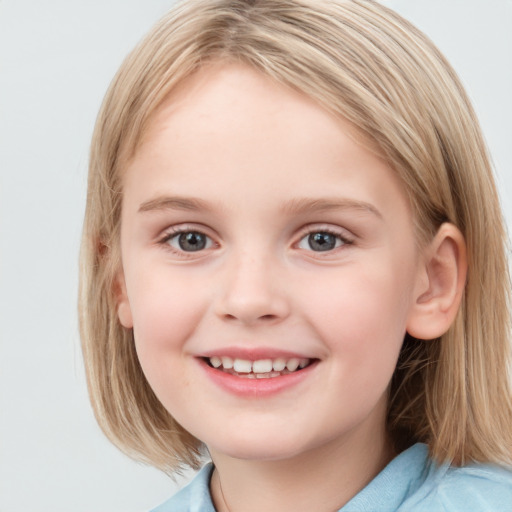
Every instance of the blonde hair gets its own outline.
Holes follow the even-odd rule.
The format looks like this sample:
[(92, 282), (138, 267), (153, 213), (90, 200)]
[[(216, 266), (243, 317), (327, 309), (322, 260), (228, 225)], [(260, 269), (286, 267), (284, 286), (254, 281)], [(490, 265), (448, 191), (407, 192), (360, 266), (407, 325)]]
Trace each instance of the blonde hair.
[(121, 327), (116, 313), (115, 276), (119, 268), (119, 236), (123, 166), (134, 154), (154, 111), (176, 86), (207, 62), (220, 60), (242, 62), (311, 97), (330, 112), (351, 122), (380, 152), (400, 176), (412, 204), (419, 243), (427, 243), (443, 222), (451, 222), (462, 231), (468, 247), (469, 269), (465, 294), (456, 319), (449, 331), (438, 340), (422, 341), (406, 336), (390, 389), (388, 427), (399, 450), (419, 441), (427, 443), (433, 459), (461, 465), (469, 461), (510, 462), (512, 457), (512, 410), (510, 382), (509, 299), (510, 284), (506, 254), (506, 236), (488, 155), (473, 109), (454, 71), (427, 37), (394, 12), (370, 0), (190, 0), (173, 7), (126, 59), (109, 89), (100, 112), (92, 141), (87, 201), (81, 257), (80, 327), (90, 395), (98, 422), (108, 437), (128, 454), (170, 473), (185, 465), (198, 466), (202, 444), (179, 425), (158, 401), (142, 373), (135, 350), (132, 331)]

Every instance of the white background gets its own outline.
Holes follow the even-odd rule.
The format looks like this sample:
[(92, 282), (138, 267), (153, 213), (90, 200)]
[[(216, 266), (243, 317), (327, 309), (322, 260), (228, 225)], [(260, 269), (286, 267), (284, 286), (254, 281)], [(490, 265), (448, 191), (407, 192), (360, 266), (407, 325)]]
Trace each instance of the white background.
[[(170, 0), (0, 0), (0, 512), (141, 512), (165, 499), (177, 488), (165, 475), (129, 460), (107, 442), (95, 424), (88, 401), (78, 339), (76, 307), (78, 251), (85, 195), (88, 146), (96, 113), (107, 86), (123, 57), (147, 30), (173, 4)], [(495, 161), (500, 191), (508, 221), (512, 225), (512, 0), (382, 0), (425, 30), (452, 62), (462, 78), (474, 102)]]

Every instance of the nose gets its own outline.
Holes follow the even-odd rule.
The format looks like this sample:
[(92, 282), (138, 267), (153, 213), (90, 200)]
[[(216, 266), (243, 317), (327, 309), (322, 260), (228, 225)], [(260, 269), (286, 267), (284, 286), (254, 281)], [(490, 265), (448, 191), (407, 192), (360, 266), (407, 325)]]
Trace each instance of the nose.
[(227, 321), (236, 322), (246, 325), (277, 323), (289, 316), (290, 306), (286, 290), (283, 284), (283, 277), (278, 265), (263, 254), (249, 254), (245, 253), (227, 263), (223, 273), (222, 290), (217, 302), (216, 312), (218, 316)]

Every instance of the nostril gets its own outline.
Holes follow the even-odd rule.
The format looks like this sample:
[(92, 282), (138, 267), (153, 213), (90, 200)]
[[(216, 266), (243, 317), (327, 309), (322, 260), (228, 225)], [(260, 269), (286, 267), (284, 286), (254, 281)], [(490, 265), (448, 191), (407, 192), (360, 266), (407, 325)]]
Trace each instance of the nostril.
[(228, 322), (239, 321), (246, 324), (261, 323), (267, 324), (281, 320), (287, 317), (289, 313), (289, 308), (288, 301), (283, 297), (279, 297), (272, 294), (266, 294), (257, 290), (250, 293), (230, 293), (219, 299), (215, 307), (218, 316)]
[[(259, 321), (268, 322), (276, 320), (278, 317), (277, 315), (269, 314), (264, 314), (266, 315), (257, 316), (254, 321), (258, 322)], [(240, 320), (238, 319), (240, 318), (235, 315), (228, 313), (224, 315), (224, 318), (228, 320)]]

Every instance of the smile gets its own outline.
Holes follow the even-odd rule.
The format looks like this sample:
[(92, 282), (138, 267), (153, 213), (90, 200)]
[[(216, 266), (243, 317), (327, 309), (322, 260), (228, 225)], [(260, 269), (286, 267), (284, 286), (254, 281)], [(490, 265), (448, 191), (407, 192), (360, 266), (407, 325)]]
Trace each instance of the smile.
[(206, 359), (210, 367), (238, 377), (250, 379), (260, 379), (281, 377), (301, 370), (309, 366), (313, 360), (306, 358), (290, 358), (260, 359), (253, 361), (245, 359), (233, 358), (226, 356), (214, 356)]
[(205, 354), (197, 359), (206, 375), (213, 383), (221, 389), (242, 398), (247, 399), (270, 397), (285, 392), (308, 380), (308, 376), (313, 375), (320, 362), (318, 358), (310, 358), (295, 354), (271, 353), (276, 350), (249, 350), (231, 349), (223, 353)]

